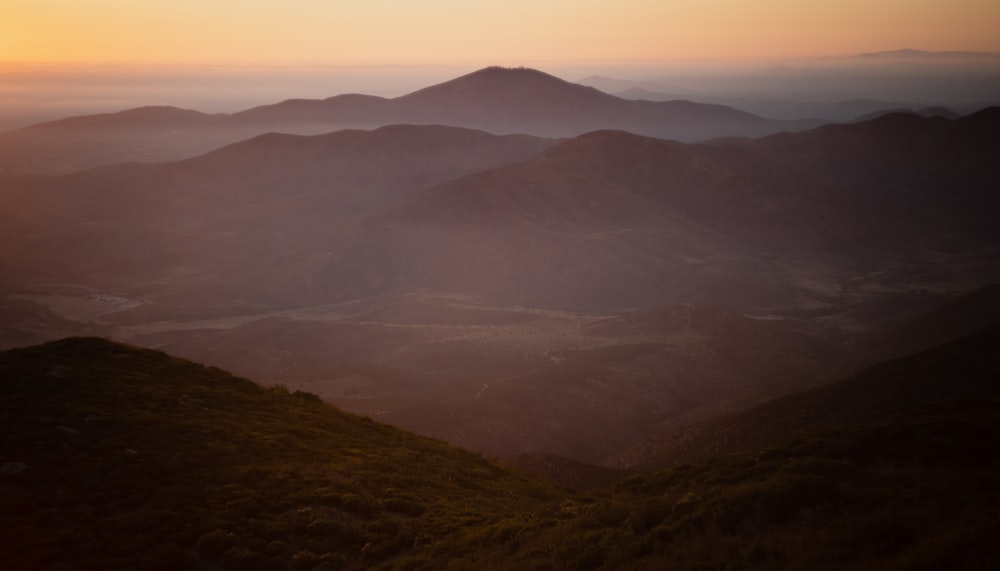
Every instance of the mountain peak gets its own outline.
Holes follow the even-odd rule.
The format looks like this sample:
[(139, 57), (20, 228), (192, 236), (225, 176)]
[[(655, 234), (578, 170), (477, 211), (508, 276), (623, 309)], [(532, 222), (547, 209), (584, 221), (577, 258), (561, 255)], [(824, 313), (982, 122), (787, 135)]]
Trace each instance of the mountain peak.
[(500, 65), (491, 65), (468, 74), (464, 77), (481, 76), (486, 76), (490, 75), (494, 76), (517, 77), (515, 76), (528, 77), (542, 77), (560, 80), (554, 76), (536, 69), (523, 66), (513, 66), (509, 67)]
[(536, 69), (520, 67), (489, 66), (451, 80), (416, 91), (398, 99), (405, 102), (422, 102), (430, 100), (456, 102), (468, 101), (469, 97), (514, 103), (544, 104), (554, 100), (577, 103), (584, 102), (602, 102), (617, 99), (594, 88), (572, 83)]

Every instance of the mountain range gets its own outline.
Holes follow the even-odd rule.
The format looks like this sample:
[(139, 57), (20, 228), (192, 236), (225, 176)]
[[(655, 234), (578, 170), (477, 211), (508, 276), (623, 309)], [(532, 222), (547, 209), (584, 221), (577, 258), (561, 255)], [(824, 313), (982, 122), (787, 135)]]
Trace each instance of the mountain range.
[(622, 129), (645, 135), (681, 140), (697, 140), (728, 136), (755, 136), (818, 125), (816, 121), (790, 121), (767, 119), (723, 106), (684, 101), (652, 102), (626, 100), (531, 69), (491, 67), (393, 99), (348, 93), (321, 100), (294, 99), (229, 114), (207, 114), (169, 107), (146, 107), (115, 113), (72, 118), (40, 124), (0, 134), (0, 173), (64, 172), (127, 161), (155, 162), (195, 156), (223, 145), (268, 132), (315, 134), (346, 128), (374, 128), (390, 124), (437, 124), (485, 130), (499, 134), (521, 133), (549, 137), (575, 136), (597, 129)]
[[(947, 296), (998, 281), (994, 141), (996, 109), (953, 120), (896, 113), (865, 122), (755, 139), (690, 144), (604, 129), (569, 139), (494, 134), (452, 127), (403, 125), (312, 135), (267, 134), (177, 163), (115, 165), (68, 175), (22, 175), (3, 178), (2, 279), (5, 295), (3, 338), (11, 344), (50, 339), (57, 334), (101, 334), (178, 352), (252, 376), (307, 389), (348, 408), (496, 455), (555, 452), (601, 464), (648, 434), (823, 382), (887, 329), (947, 301)], [(591, 324), (658, 307), (683, 319), (688, 307), (707, 308), (720, 325), (703, 331), (692, 325), (673, 333), (609, 335)], [(749, 346), (767, 365), (746, 366)], [(585, 436), (592, 429), (606, 436), (601, 447)]]
[(394, 99), (347, 94), (324, 100), (293, 100), (222, 116), (162, 107), (67, 119), (0, 136), (0, 370), (0, 538), (11, 568), (522, 569), (887, 569), (996, 567), (996, 463), (987, 444), (995, 440), (1000, 264), (998, 142), (1000, 107), (965, 115), (895, 112), (839, 125), (772, 122), (731, 109), (688, 102), (630, 102), (529, 69), (490, 68)]
[[(684, 144), (605, 130), (560, 142), (431, 126), (389, 127), (369, 132), (348, 130), (321, 136), (267, 135), (179, 163), (112, 167), (59, 177), (8, 177), (4, 183), (8, 216), (4, 230), (6, 280), (24, 284), (23, 275), (119, 291), (122, 272), (136, 295), (146, 297), (181, 286), (241, 307), (291, 307), (424, 289), (511, 305), (541, 305), (587, 311), (627, 310), (702, 297), (756, 312), (837, 301), (822, 287), (810, 288), (807, 277), (861, 285), (881, 267), (928, 273), (926, 281), (963, 278), (930, 275), (952, 262), (967, 264), (972, 287), (991, 281), (997, 179), (992, 163), (997, 113), (993, 108), (957, 121), (897, 114), (866, 122), (732, 143)], [(239, 284), (242, 300), (226, 293)], [(179, 270), (191, 280), (174, 279)]]

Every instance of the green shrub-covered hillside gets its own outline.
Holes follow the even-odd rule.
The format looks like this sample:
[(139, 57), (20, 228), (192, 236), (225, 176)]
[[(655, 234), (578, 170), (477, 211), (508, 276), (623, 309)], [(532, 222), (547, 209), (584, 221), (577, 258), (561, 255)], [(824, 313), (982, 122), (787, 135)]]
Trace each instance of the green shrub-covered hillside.
[[(506, 470), (474, 454), (336, 410), (308, 394), (262, 388), (248, 381), (154, 351), (132, 348), (97, 339), (76, 338), (0, 354), (0, 569), (256, 569), (735, 570), (1000, 570), (1000, 552), (993, 543), (1000, 534), (1000, 460), (995, 453), (1000, 437), (1000, 403), (993, 397), (951, 399), (943, 392), (901, 414), (790, 436), (784, 443), (630, 477), (605, 490), (575, 494)], [(872, 369), (904, 387), (907, 374), (929, 384), (928, 367), (937, 366), (941, 384), (958, 383), (941, 365), (951, 358), (977, 364), (963, 373), (982, 379), (996, 374), (1000, 328), (961, 343)]]
[[(508, 524), (535, 525), (558, 514), (561, 497), (552, 488), (502, 470), (482, 457), (335, 409), (309, 394), (262, 388), (249, 381), (157, 352), (132, 348), (97, 339), (73, 338), (37, 347), (3, 353), (0, 361), (0, 550), (3, 569), (358, 569), (405, 566), (463, 555), (455, 538)], [(482, 549), (480, 542), (467, 542), (466, 548)]]

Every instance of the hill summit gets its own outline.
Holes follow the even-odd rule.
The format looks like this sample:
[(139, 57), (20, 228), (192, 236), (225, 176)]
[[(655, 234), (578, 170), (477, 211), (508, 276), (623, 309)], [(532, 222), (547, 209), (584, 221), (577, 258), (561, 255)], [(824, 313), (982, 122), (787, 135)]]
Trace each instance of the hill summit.
[(513, 68), (490, 66), (437, 85), (425, 88), (396, 99), (400, 104), (441, 104), (445, 103), (460, 104), (470, 100), (507, 106), (518, 105), (536, 105), (547, 106), (557, 104), (588, 105), (608, 105), (620, 100), (594, 88), (572, 83), (535, 69), (519, 67)]

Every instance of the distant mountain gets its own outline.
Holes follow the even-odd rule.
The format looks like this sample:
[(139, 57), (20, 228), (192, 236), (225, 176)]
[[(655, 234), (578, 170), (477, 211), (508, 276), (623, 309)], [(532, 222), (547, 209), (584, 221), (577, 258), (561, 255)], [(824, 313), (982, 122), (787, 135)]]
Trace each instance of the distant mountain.
[(326, 124), (344, 127), (361, 126), (369, 126), (371, 117), (386, 116), (391, 100), (374, 96), (358, 94), (343, 94), (321, 100), (301, 99), (292, 99), (273, 104), (260, 106), (234, 113), (225, 119), (224, 123), (242, 125), (248, 124), (261, 127), (272, 127), (276, 129), (291, 126), (301, 129), (304, 124)]
[(202, 312), (219, 302), (230, 308), (298, 304), (317, 294), (307, 275), (315, 263), (325, 260), (334, 243), (325, 236), (327, 226), (390, 202), (411, 191), (481, 169), (523, 159), (550, 145), (551, 141), (525, 136), (503, 136), (443, 126), (391, 126), (372, 131), (343, 131), (320, 136), (265, 135), (187, 161), (155, 165), (123, 165), (57, 177), (13, 177), (6, 180), (0, 200), (10, 214), (2, 230), (3, 283), (16, 288), (37, 280), (69, 281), (118, 291), (124, 289), (176, 303), (147, 307), (148, 311), (189, 306)]
[(785, 120), (808, 119), (817, 119), (829, 121), (846, 121), (863, 117), (874, 118), (875, 114), (887, 109), (902, 110), (914, 107), (905, 103), (870, 99), (846, 99), (838, 101), (799, 101), (774, 98), (729, 95), (695, 92), (670, 92), (648, 87), (629, 87), (623, 90), (610, 91), (625, 99), (638, 99), (654, 101), (668, 101), (680, 99), (695, 100), (704, 103), (723, 105), (765, 117)]
[(197, 111), (169, 106), (147, 106), (111, 113), (73, 117), (43, 123), (23, 129), (29, 131), (50, 130), (54, 131), (116, 128), (140, 129), (151, 127), (176, 128), (208, 125), (223, 115), (207, 115)]
[(910, 283), (966, 290), (995, 280), (988, 253), (998, 246), (993, 216), (1000, 208), (993, 189), (1000, 184), (992, 158), (996, 154), (995, 108), (953, 121), (895, 114), (860, 124), (831, 126), (752, 141), (689, 145), (606, 130), (558, 143), (524, 136), (501, 137), (446, 127), (391, 127), (369, 132), (345, 131), (314, 138), (270, 134), (193, 160), (154, 166), (131, 165), (54, 178), (8, 178), (2, 200), (16, 207), (2, 230), (6, 282), (21, 276), (118, 290), (123, 285), (180, 302), (197, 290), (201, 298), (265, 307), (310, 305), (387, 293), (422, 290), (474, 296), (493, 303), (556, 306), (574, 310), (619, 311), (695, 299), (712, 299), (743, 311), (786, 311), (818, 304), (834, 310), (845, 299), (826, 284), (846, 284), (859, 299)]
[[(856, 283), (859, 293), (884, 278), (910, 280), (883, 268), (896, 263), (901, 271), (925, 272), (928, 283), (955, 279), (933, 257), (973, 249), (988, 258), (998, 239), (991, 217), (999, 208), (995, 194), (997, 172), (988, 159), (996, 145), (983, 130), (992, 122), (990, 112), (955, 121), (895, 115), (856, 125), (830, 126), (800, 134), (779, 135), (757, 141), (714, 145), (686, 145), (617, 132), (596, 132), (556, 145), (531, 159), (444, 183), (412, 195), (391, 209), (352, 222), (342, 231), (368, 238), (358, 250), (380, 255), (339, 259), (369, 276), (385, 276), (381, 288), (398, 284), (473, 295), (500, 303), (554, 305), (581, 310), (617, 311), (691, 299), (713, 299), (742, 310), (772, 308), (791, 303), (842, 303), (821, 285), (815, 289), (792, 276), (811, 271), (835, 283)], [(998, 268), (989, 263), (970, 274), (962, 289), (979, 286)], [(331, 280), (343, 273), (334, 261), (323, 273)], [(956, 189), (946, 194), (939, 191), (950, 184)]]
[(550, 137), (574, 136), (597, 129), (619, 129), (646, 135), (682, 140), (694, 140), (728, 136), (759, 136), (785, 130), (800, 130), (819, 124), (814, 121), (782, 121), (763, 118), (720, 105), (708, 105), (684, 101), (657, 103), (624, 100), (532, 69), (491, 67), (393, 99), (347, 93), (322, 100), (295, 99), (245, 110), (224, 117), (166, 108), (144, 108), (125, 112), (70, 119), (38, 125), (0, 134), (0, 172), (67, 172), (92, 166), (128, 161), (162, 161), (192, 156), (222, 145), (271, 131), (301, 134), (316, 134), (344, 128), (374, 128), (390, 124), (437, 124), (485, 130), (500, 134), (521, 133)]
[(209, 115), (191, 110), (162, 106), (137, 108), (119, 112), (67, 118), (0, 133), (0, 173), (65, 173), (109, 164), (125, 162), (160, 162), (203, 153), (222, 145), (255, 134), (244, 131), (223, 131), (218, 128), (221, 115)]
[[(810, 384), (837, 367), (816, 337), (844, 352), (943, 293), (964, 291), (998, 281), (995, 109), (956, 120), (900, 115), (760, 139), (688, 144), (604, 130), (560, 141), (435, 126), (398, 126), (309, 137), (269, 134), (193, 159), (161, 165), (122, 165), (62, 176), (4, 177), (0, 253), (4, 339), (41, 339), (46, 329), (114, 334), (305, 387), (399, 424), (503, 454), (560, 451), (599, 462), (612, 452), (598, 437), (623, 445), (692, 414), (742, 406)], [(604, 324), (611, 336), (592, 322), (645, 308), (714, 301), (693, 314), (716, 327), (683, 326), (684, 311), (640, 313)], [(768, 328), (792, 323), (794, 335)]]
[(269, 124), (327, 121), (373, 125), (386, 122), (454, 125), (482, 129), (498, 133), (526, 133), (547, 136), (573, 136), (597, 129), (619, 129), (641, 134), (682, 140), (703, 139), (724, 136), (755, 136), (787, 129), (802, 129), (816, 124), (768, 120), (718, 105), (706, 105), (683, 101), (657, 103), (626, 101), (589, 87), (573, 84), (533, 69), (491, 67), (390, 100), (360, 99), (356, 96), (325, 99), (321, 102), (296, 100), (237, 113), (225, 120), (230, 123), (244, 126), (258, 122)]
[(862, 53), (855, 57), (871, 59), (930, 59), (953, 58), (997, 58), (1000, 54), (993, 52), (965, 51), (930, 51), (905, 48), (903, 49)]
[(911, 113), (927, 118), (940, 117), (948, 119), (957, 119), (961, 117), (961, 114), (943, 107), (929, 107), (916, 109), (906, 108), (887, 108), (889, 107), (863, 114), (853, 119), (858, 122), (875, 119), (884, 115), (895, 113)]

